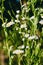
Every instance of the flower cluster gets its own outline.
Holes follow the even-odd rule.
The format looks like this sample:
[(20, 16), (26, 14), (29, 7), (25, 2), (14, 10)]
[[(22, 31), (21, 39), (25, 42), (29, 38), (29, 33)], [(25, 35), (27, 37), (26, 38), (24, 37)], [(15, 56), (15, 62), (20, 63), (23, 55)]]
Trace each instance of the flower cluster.
[[(43, 41), (42, 37), (43, 39), (43, 12), (42, 14), (43, 10), (43, 9), (38, 7), (36, 9), (35, 6), (36, 6), (35, 2), (39, 3), (36, 1), (38, 0), (33, 1), (35, 0), (30, 0), (32, 1), (28, 0), (26, 3), (22, 4), (21, 1), (22, 0), (20, 0), (21, 6), (21, 11), (19, 10), (16, 11), (15, 18), (12, 16), (11, 16), (11, 20), (9, 23), (8, 20), (5, 20), (5, 22), (3, 22), (2, 26), (4, 29), (3, 28), (4, 36), (3, 44), (4, 52), (6, 49), (6, 54), (8, 55), (9, 59), (9, 65), (12, 65), (13, 61), (11, 61), (15, 59), (15, 55), (17, 59), (17, 64), (20, 65), (39, 65), (40, 64), (41, 52), (40, 54), (41, 50), (41, 47), (40, 46), (42, 45)], [(12, 9), (13, 15), (14, 13)], [(12, 15), (10, 13), (8, 14)], [(21, 64), (22, 61), (23, 64)], [(0, 12), (1, 14), (1, 10)], [(3, 21), (3, 18), (2, 19)]]

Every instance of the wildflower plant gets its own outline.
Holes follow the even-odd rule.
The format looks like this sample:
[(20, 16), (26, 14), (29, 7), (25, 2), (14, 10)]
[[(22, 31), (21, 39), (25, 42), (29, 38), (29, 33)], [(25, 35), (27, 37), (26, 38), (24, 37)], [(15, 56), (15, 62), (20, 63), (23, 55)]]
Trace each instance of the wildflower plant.
[[(2, 18), (2, 23), (3, 21), (2, 26), (4, 34), (3, 44), (3, 48), (6, 55), (8, 55), (9, 60), (7, 61), (9, 61), (9, 65), (13, 65), (13, 60), (15, 59), (16, 62), (17, 60), (17, 65), (42, 65), (41, 60), (41, 59), (43, 52), (41, 48), (41, 47), (43, 44), (43, 15), (42, 17), (43, 13), (43, 8), (37, 6), (36, 8), (36, 6), (39, 1), (39, 3), (43, 1), (42, 0), (36, 1), (38, 0), (29, 0), (25, 3), (23, 5), (21, 0), (20, 1), (21, 7), (21, 11), (19, 10), (16, 11), (15, 19), (12, 15), (11, 17), (11, 21), (9, 23), (8, 21), (5, 17), (5, 21), (3, 18), (3, 14), (2, 16), (4, 10), (1, 11), (0, 9), (1, 13), (2, 12), (1, 14)], [(37, 26), (40, 25), (41, 25), (41, 30), (40, 32), (40, 27)], [(18, 56), (16, 57), (17, 59), (16, 61), (15, 56)], [(16, 65), (15, 62), (14, 65)]]

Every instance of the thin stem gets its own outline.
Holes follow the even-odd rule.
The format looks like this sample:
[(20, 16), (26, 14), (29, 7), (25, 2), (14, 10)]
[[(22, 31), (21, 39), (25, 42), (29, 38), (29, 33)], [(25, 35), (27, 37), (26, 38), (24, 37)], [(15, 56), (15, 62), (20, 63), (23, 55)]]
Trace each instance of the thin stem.
[(21, 9), (22, 11), (22, 1), (20, 0)]
[(20, 55), (18, 55), (18, 65), (20, 65)]
[(10, 54), (10, 50), (8, 50), (9, 60), (9, 65), (11, 65), (11, 60), (12, 62)]

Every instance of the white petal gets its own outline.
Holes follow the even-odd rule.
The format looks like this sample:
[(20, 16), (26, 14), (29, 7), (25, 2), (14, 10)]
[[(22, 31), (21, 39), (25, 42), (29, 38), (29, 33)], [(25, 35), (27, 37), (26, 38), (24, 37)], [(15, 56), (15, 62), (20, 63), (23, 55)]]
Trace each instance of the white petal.
[(23, 24), (19, 27), (23, 28), (26, 28), (27, 27), (26, 22), (25, 24)]
[(16, 24), (17, 23), (21, 22), (19, 20), (15, 20)]
[(15, 29), (18, 30), (18, 27)]
[(30, 36), (28, 39), (30, 40), (37, 39), (39, 38), (36, 36)]
[(12, 52), (14, 53), (12, 54), (20, 54), (25, 52), (22, 50), (16, 50)]
[(23, 17), (22, 20), (25, 20), (25, 17)]
[(31, 17), (30, 18), (30, 19), (34, 19), (34, 16), (33, 16)]
[(26, 49), (30, 48), (28, 47), (30, 46), (26, 46)]
[(29, 34), (25, 34), (25, 37), (28, 38), (29, 36)]
[(9, 27), (15, 23), (12, 21), (10, 23), (9, 21), (6, 25), (6, 27)]
[(21, 49), (24, 49), (24, 45), (22, 45), (17, 48)]
[(19, 13), (20, 11), (21, 10), (17, 10), (16, 13)]
[(42, 26), (43, 24), (43, 20), (40, 20), (39, 22)]
[(42, 14), (41, 17), (42, 18), (43, 18)]
[(20, 15), (16, 15), (16, 18), (20, 17), (18, 16)]
[(22, 38), (22, 41), (26, 40), (24, 39), (26, 38)]

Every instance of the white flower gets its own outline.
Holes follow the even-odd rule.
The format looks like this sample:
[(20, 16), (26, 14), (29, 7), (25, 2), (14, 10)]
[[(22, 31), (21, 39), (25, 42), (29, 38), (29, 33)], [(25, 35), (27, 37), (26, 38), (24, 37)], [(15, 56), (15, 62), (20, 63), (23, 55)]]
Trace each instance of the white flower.
[[(17, 48), (21, 49), (24, 49), (25, 47), (24, 45), (22, 45)], [(29, 47), (30, 46), (26, 46), (26, 47), (27, 50)]]
[(26, 38), (22, 38), (22, 41), (26, 40), (24, 39)]
[(16, 15), (16, 18), (20, 17), (18, 16), (20, 15)]
[(19, 31), (19, 34), (21, 34), (21, 31)]
[(28, 30), (28, 33), (30, 33), (30, 30)]
[(41, 15), (41, 18), (43, 18), (43, 15)]
[(21, 49), (24, 49), (24, 45), (22, 45), (17, 48)]
[(18, 27), (16, 27), (16, 30), (18, 30)]
[(16, 50), (12, 52), (14, 53), (12, 54), (20, 54), (25, 52), (22, 50)]
[(5, 21), (2, 25), (2, 27), (5, 27), (6, 26), (6, 22)]
[(36, 36), (30, 36), (28, 39), (30, 40), (37, 39), (39, 38)]
[(29, 34), (25, 34), (25, 37), (28, 38), (29, 36)]
[(25, 20), (25, 17), (23, 17), (22, 20)]
[(17, 10), (16, 12), (17, 14), (20, 13), (20, 10)]
[(24, 29), (27, 30), (27, 28)]
[(26, 46), (26, 49), (30, 48), (28, 47), (30, 46)]
[(23, 24), (19, 27), (23, 28), (26, 28), (27, 27), (26, 22), (25, 24)]
[(42, 20), (38, 22), (41, 23), (39, 24), (43, 25), (43, 20)]
[(30, 19), (34, 19), (34, 16), (33, 16), (31, 17), (30, 18)]
[(17, 23), (21, 22), (19, 20), (15, 20), (16, 24)]
[(10, 27), (11, 25), (16, 24), (12, 21), (11, 21), (7, 23), (6, 26), (6, 27)]
[(36, 11), (40, 9), (38, 8), (35, 9)]

